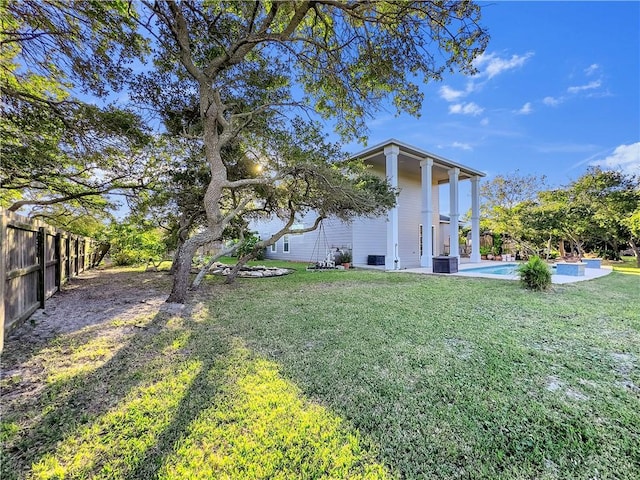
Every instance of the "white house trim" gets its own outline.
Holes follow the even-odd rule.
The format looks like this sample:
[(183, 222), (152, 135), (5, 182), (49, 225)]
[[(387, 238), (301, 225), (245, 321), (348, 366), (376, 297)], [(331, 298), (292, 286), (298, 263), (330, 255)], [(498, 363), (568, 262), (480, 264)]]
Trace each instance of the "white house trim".
[(482, 177), (487, 176), (484, 172), (471, 168), (435, 154), (421, 149), (393, 138), (368, 148), (356, 154), (352, 155), (353, 158), (359, 158), (365, 161), (379, 153), (382, 148), (392, 145), (399, 147), (403, 154), (415, 159), (420, 160), (430, 158), (438, 165), (448, 168), (458, 168), (463, 172), (471, 176), (476, 175)]
[(432, 264), (433, 240), (432, 236), (433, 198), (432, 172), (433, 164), (433, 159), (428, 158), (420, 161), (421, 171), (421, 180), (422, 210), (421, 214), (423, 227), (422, 244), (422, 255), (420, 259), (420, 264), (422, 267), (431, 268)]
[(449, 177), (450, 197), (450, 251), (448, 255), (458, 257), (460, 256), (459, 249), (459, 235), (458, 231), (459, 221), (459, 202), (458, 193), (459, 191), (458, 184), (460, 169), (456, 167), (448, 170)]
[[(399, 247), (399, 229), (398, 225), (399, 217), (399, 201), (389, 212), (387, 216), (388, 221), (387, 226), (387, 244), (385, 262), (385, 268), (389, 270), (400, 268)], [(392, 188), (398, 189), (398, 155), (401, 149), (396, 145), (389, 145), (384, 147), (384, 154), (386, 158), (386, 176)]]

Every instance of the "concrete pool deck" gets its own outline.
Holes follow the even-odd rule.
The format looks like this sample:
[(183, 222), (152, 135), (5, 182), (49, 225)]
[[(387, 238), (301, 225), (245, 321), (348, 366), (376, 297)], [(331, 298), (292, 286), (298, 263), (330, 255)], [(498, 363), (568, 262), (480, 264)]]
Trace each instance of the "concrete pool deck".
[[(399, 272), (435, 275), (451, 275), (467, 277), (485, 278), (507, 280), (519, 280), (519, 275), (503, 275), (487, 273), (475, 271), (464, 271), (484, 267), (497, 267), (515, 263), (514, 262), (487, 261), (489, 260), (478, 263), (474, 263), (462, 261), (459, 265), (459, 269), (457, 273), (447, 274), (433, 273), (430, 268), (413, 268), (396, 271)], [(589, 280), (602, 277), (608, 275), (613, 271), (611, 267), (605, 266), (598, 269), (585, 268), (585, 276), (558, 275), (553, 273), (552, 278), (552, 284), (563, 284), (572, 283)]]

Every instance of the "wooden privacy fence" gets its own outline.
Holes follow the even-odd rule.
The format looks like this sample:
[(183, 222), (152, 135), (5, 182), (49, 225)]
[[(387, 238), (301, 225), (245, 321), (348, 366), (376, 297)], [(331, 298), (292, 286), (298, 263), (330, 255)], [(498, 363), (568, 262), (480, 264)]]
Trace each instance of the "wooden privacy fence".
[(99, 259), (95, 240), (60, 230), (39, 221), (29, 219), (0, 208), (0, 291), (2, 298), (0, 305), (0, 351), (5, 334), (27, 319), (39, 308), (44, 308), (46, 300), (59, 290), (72, 277), (77, 275), (87, 269), (94, 267)]

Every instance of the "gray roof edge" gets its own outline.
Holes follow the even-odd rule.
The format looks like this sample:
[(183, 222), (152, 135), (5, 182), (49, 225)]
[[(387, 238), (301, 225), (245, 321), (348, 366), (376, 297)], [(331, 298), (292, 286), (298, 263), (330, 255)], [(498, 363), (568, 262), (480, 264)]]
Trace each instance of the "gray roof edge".
[(389, 145), (396, 145), (403, 149), (415, 152), (420, 156), (428, 157), (433, 159), (440, 163), (453, 168), (458, 168), (468, 174), (476, 176), (485, 177), (486, 173), (469, 167), (453, 161), (438, 155), (408, 144), (394, 138), (391, 138), (387, 140), (365, 149), (355, 154), (351, 155), (351, 158), (355, 158), (368, 155), (373, 153), (377, 150), (380, 150)]

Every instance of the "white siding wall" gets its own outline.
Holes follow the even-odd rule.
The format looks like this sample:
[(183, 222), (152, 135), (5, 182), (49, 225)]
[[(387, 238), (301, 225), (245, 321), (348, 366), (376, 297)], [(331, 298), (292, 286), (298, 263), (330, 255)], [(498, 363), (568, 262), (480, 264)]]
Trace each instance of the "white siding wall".
[[(410, 177), (400, 173), (399, 184), (401, 191), (399, 201), (400, 208), (399, 227), (399, 236), (400, 240), (399, 251), (401, 263), (401, 268), (415, 268), (420, 267), (419, 232), (419, 226), (422, 222), (421, 217), (422, 206), (421, 193), (421, 181), (419, 177)], [(436, 255), (441, 253), (439, 243), (442, 237), (437, 226), (439, 225), (439, 189), (437, 184), (432, 186), (432, 225), (436, 226), (435, 232), (436, 236), (434, 250)], [(424, 234), (431, 234), (425, 231)]]
[(421, 212), (422, 208), (421, 191), (421, 182), (420, 177), (412, 176), (414, 177), (407, 176), (400, 172), (399, 175), (399, 187), (401, 190), (398, 201), (399, 207), (399, 248), (400, 268), (413, 268), (420, 267), (419, 248), (419, 226), (421, 223)]
[(353, 221), (353, 263), (356, 265), (367, 265), (368, 255), (386, 255), (386, 233), (387, 225), (386, 216), (381, 217), (367, 218), (360, 218)]
[[(385, 215), (378, 217), (364, 217), (354, 220), (353, 225), (353, 263), (356, 265), (367, 265), (369, 255), (386, 255), (387, 217)], [(382, 178), (386, 178), (385, 168), (380, 166), (374, 166), (371, 171)]]
[[(276, 247), (277, 251), (273, 252), (267, 247), (266, 258), (306, 262), (315, 262), (325, 258), (329, 250), (352, 248), (352, 226), (334, 218), (330, 218), (323, 221), (324, 225), (323, 234), (318, 230), (302, 234), (289, 234), (289, 252), (283, 252), (283, 237), (278, 241)], [(280, 229), (285, 224), (280, 219), (276, 218), (266, 222), (252, 222), (250, 226), (251, 230), (257, 231), (261, 238), (266, 238)], [(300, 223), (307, 227), (312, 225), (316, 217), (313, 212), (305, 216)]]
[[(353, 263), (357, 265), (366, 265), (368, 255), (386, 255), (386, 237), (387, 225), (386, 216), (370, 218), (357, 218), (349, 225), (334, 218), (323, 221), (326, 235), (326, 242), (323, 234), (318, 241), (319, 231), (289, 236), (290, 253), (283, 252), (283, 239), (278, 240), (276, 253), (267, 248), (267, 258), (307, 262), (313, 262), (323, 259), (329, 250), (348, 248), (353, 251)], [(419, 226), (421, 222), (421, 177), (412, 177), (399, 172), (399, 186), (401, 190), (398, 200), (399, 210), (399, 254), (402, 268), (414, 268), (420, 266), (419, 249)], [(439, 189), (437, 183), (433, 188), (433, 212), (432, 223), (435, 227), (434, 255), (443, 254), (443, 246), (449, 235), (448, 224), (442, 226), (439, 221)], [(266, 222), (252, 222), (250, 228), (264, 238), (279, 230), (284, 223), (277, 218)], [(312, 225), (316, 215), (310, 212), (302, 221), (305, 227)], [(385, 177), (384, 169), (375, 168), (375, 172)], [(314, 253), (317, 242), (318, 247)]]

